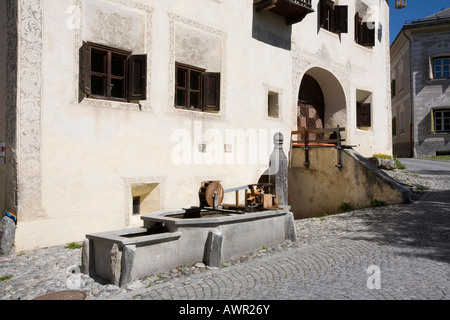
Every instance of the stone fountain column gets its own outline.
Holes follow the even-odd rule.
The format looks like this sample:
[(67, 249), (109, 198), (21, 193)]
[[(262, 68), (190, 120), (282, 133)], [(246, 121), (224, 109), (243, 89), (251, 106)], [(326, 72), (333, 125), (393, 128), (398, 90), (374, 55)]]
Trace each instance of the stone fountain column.
[(258, 182), (261, 183), (269, 183), (273, 184), (275, 189), (275, 193), (278, 199), (278, 205), (288, 205), (288, 161), (286, 156), (283, 150), (284, 137), (282, 133), (278, 132), (273, 136), (274, 148), (269, 159), (269, 168), (265, 171), (261, 177)]

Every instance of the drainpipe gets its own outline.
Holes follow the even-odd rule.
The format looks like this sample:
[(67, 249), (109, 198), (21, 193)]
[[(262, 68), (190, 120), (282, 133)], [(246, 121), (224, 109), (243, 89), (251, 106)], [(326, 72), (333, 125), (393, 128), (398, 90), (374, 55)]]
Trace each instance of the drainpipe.
[(409, 77), (410, 89), (410, 157), (412, 158), (414, 157), (413, 146), (413, 132), (414, 128), (413, 126), (414, 114), (413, 116), (414, 108), (414, 103), (413, 80), (412, 59), (412, 41), (410, 37), (406, 34), (404, 28), (402, 28), (402, 34), (408, 39), (409, 45), (409, 67), (410, 73)]

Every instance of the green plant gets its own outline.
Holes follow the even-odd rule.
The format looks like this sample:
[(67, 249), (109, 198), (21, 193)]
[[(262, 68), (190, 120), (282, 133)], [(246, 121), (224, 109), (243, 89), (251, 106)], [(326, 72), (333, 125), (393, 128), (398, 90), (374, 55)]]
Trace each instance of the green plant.
[(0, 281), (4, 281), (9, 279), (13, 277), (13, 275), (6, 275), (8, 276), (4, 276), (0, 277)]
[(68, 243), (65, 247), (67, 249), (77, 249), (82, 248), (82, 245), (75, 242), (70, 242), (72, 243)]
[(396, 168), (399, 169), (404, 170), (402, 169), (406, 169), (406, 166), (400, 162), (397, 158), (398, 157), (394, 157), (394, 160), (396, 164)]
[(342, 202), (344, 203), (341, 203), (338, 207), (337, 213), (342, 213), (352, 211), (353, 209), (350, 203)]
[(374, 153), (372, 157), (374, 158), (387, 159), (392, 159), (392, 156), (387, 154), (378, 153)]
[(385, 201), (375, 199), (371, 201), (370, 206), (371, 207), (380, 207), (385, 206), (387, 205)]

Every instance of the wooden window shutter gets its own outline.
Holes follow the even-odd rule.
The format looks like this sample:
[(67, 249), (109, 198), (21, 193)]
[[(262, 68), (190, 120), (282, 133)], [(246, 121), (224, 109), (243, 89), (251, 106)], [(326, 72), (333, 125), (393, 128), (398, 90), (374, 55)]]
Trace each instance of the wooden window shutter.
[(220, 73), (204, 72), (202, 74), (202, 106), (204, 111), (220, 111)]
[(392, 135), (395, 136), (396, 136), (397, 129), (396, 118), (397, 117), (393, 117), (392, 120)]
[[(375, 44), (375, 30), (374, 23), (372, 22), (365, 22), (364, 21), (362, 30), (363, 36), (363, 43), (361, 43), (365, 46), (374, 46)], [(372, 27), (373, 28), (369, 28), (369, 23)]]
[(396, 93), (396, 81), (394, 78), (391, 82), (391, 96), (392, 98), (395, 97)]
[(327, 22), (327, 0), (320, 0), (320, 13), (319, 11), (320, 17), (320, 27), (324, 28)]
[(370, 115), (371, 111), (370, 109), (371, 105), (369, 104), (358, 103), (357, 106), (357, 126), (360, 127), (370, 127), (371, 125), (371, 117)]
[(85, 94), (90, 95), (91, 93), (91, 45), (83, 41), (83, 45), (81, 49), (81, 83), (82, 89)]
[(435, 114), (434, 116), (435, 111), (433, 110), (431, 110), (430, 113), (430, 133), (435, 133)]
[(146, 94), (147, 90), (147, 55), (145, 54), (143, 55), (130, 55), (128, 62), (128, 100), (146, 100), (147, 96)]
[(363, 41), (361, 41), (361, 31), (362, 27), (361, 24), (361, 20), (359, 16), (359, 15), (358, 11), (355, 15), (355, 42), (359, 44), (359, 43)]
[(339, 5), (335, 5), (334, 8), (334, 30), (332, 31), (339, 33), (348, 33), (348, 6)]

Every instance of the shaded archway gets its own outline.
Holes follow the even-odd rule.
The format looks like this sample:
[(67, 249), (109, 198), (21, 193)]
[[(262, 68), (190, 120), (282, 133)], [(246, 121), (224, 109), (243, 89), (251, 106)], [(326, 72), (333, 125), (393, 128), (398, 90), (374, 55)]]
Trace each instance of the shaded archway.
[[(319, 84), (312, 76), (306, 74), (303, 78), (301, 84), (298, 98), (297, 121), (297, 127), (314, 128), (324, 128), (324, 106), (325, 108), (323, 93)], [(312, 134), (308, 139), (316, 139), (316, 135)]]
[(334, 128), (338, 125), (342, 127), (347, 127), (347, 110), (345, 94), (342, 86), (339, 80), (328, 70), (318, 67), (313, 67), (306, 71), (301, 81), (299, 89), (297, 108), (297, 129), (302, 126), (310, 128)]

